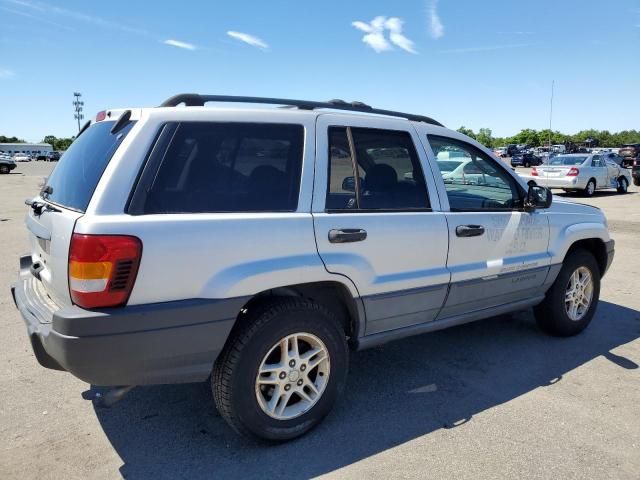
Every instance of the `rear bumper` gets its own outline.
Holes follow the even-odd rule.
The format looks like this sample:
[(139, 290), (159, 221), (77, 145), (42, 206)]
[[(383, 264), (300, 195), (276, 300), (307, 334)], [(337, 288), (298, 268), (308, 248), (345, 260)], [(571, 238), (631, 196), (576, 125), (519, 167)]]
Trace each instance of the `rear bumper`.
[(31, 258), (21, 257), (21, 269), (19, 281), (11, 287), (14, 301), (24, 320), (34, 353), (39, 363), (46, 368), (68, 371), (82, 380), (95, 385), (132, 385), (197, 382), (205, 380), (210, 373), (213, 364), (224, 345), (239, 311), (248, 299), (243, 297), (222, 300), (198, 299), (132, 306), (98, 311), (85, 310), (74, 306), (61, 308), (44, 298), (28, 268)]
[(539, 177), (531, 177), (538, 185), (543, 186), (548, 188), (569, 189), (582, 189), (586, 188), (586, 181), (581, 179), (577, 177)]

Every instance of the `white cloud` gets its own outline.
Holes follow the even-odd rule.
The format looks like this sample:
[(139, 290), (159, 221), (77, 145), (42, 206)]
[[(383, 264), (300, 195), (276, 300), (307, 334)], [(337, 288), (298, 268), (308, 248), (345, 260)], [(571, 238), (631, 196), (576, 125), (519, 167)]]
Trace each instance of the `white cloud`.
[(15, 73), (11, 70), (0, 68), (0, 79), (6, 79), (15, 76)]
[(166, 45), (172, 46), (183, 49), (189, 50), (191, 51), (196, 50), (197, 47), (195, 45), (185, 42), (173, 39), (169, 39), (162, 42)]
[(430, 0), (428, 8), (428, 22), (429, 32), (431, 36), (435, 39), (441, 38), (444, 34), (444, 27), (442, 23), (438, 14), (437, 9), (438, 0)]
[(386, 21), (385, 25), (389, 32), (391, 42), (400, 48), (410, 53), (417, 53), (414, 48), (414, 42), (412, 41), (402, 34), (402, 26), (404, 22), (400, 19), (396, 17), (391, 17)]
[[(369, 24), (361, 21), (353, 21), (351, 26), (365, 33), (361, 40), (378, 53), (385, 51), (393, 50), (392, 44), (410, 53), (417, 53), (414, 48), (414, 43), (402, 33), (403, 20), (396, 17), (377, 16)], [(385, 30), (389, 30), (389, 40), (384, 36)]]
[(17, 7), (27, 9), (34, 13), (44, 15), (45, 19), (55, 15), (94, 25), (105, 28), (141, 35), (150, 35), (149, 31), (118, 22), (108, 20), (90, 15), (77, 11), (62, 8), (42, 2), (26, 0), (6, 0), (10, 3)]
[(249, 34), (236, 31), (227, 31), (227, 35), (233, 38), (241, 41), (251, 46), (259, 48), (265, 50), (269, 48), (269, 46), (266, 42), (259, 38), (255, 36)]

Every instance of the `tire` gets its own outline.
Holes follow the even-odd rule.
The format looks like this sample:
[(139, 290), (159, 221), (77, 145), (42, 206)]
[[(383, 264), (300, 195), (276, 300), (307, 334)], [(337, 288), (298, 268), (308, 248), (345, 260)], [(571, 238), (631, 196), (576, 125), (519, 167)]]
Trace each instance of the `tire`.
[(640, 178), (636, 177), (634, 177), (633, 180), (634, 185), (636, 186), (640, 186)]
[(8, 166), (6, 165), (0, 165), (0, 174), (9, 174), (10, 172), (10, 170)]
[(626, 194), (628, 191), (628, 182), (626, 178), (622, 177), (618, 180), (618, 183), (617, 192), (621, 194)]
[[(308, 299), (294, 297), (278, 299), (258, 307), (255, 312), (249, 312), (240, 327), (234, 332), (214, 366), (212, 374), (212, 390), (215, 403), (221, 415), (235, 431), (245, 436), (272, 442), (279, 442), (293, 439), (304, 434), (316, 426), (330, 411), (345, 385), (348, 367), (348, 349), (344, 332), (338, 320), (322, 306)], [(302, 365), (320, 359), (319, 354), (303, 361), (305, 350), (301, 350), (295, 368), (291, 368), (291, 363), (271, 374), (267, 385), (258, 387), (258, 370), (262, 365), (275, 363), (283, 350), (279, 347), (285, 339), (288, 350), (293, 344), (293, 335), (298, 335), (298, 344), (304, 348), (306, 342), (320, 342), (315, 344), (325, 348), (329, 360), (309, 368), (305, 374)], [(282, 412), (278, 412), (281, 401), (276, 401), (271, 414), (266, 413), (277, 387), (282, 396), (288, 384), (290, 398)], [(299, 387), (300, 383), (308, 380), (313, 382), (319, 394), (315, 398), (308, 386)], [(295, 393), (296, 389), (309, 396), (306, 401)]]
[(526, 163), (525, 161), (523, 165), (524, 167), (525, 168), (529, 168), (530, 166), (530, 164), (527, 160)]
[(590, 179), (587, 184), (584, 190), (583, 191), (584, 196), (588, 197), (592, 197), (594, 195), (596, 188), (596, 182), (594, 179)]
[[(552, 335), (565, 337), (575, 335), (583, 331), (590, 323), (595, 312), (599, 298), (600, 288), (600, 273), (598, 265), (593, 255), (588, 251), (581, 249), (576, 249), (565, 258), (563, 265), (554, 283), (547, 292), (545, 300), (533, 309), (537, 323), (542, 330)], [(591, 298), (587, 308), (576, 312), (575, 318), (571, 317), (569, 311), (574, 303), (566, 300), (574, 272), (584, 272), (586, 268), (591, 276)], [(584, 291), (587, 296), (589, 291)]]

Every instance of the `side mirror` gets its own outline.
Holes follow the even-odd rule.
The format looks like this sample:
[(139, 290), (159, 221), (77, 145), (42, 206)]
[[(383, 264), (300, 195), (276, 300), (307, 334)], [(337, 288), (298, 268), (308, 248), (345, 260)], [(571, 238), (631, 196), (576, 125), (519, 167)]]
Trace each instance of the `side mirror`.
[[(348, 176), (343, 179), (342, 186), (342, 190), (351, 192), (355, 192), (356, 189), (355, 178), (354, 176)], [(364, 179), (360, 176), (359, 181), (361, 188), (364, 183)]]
[(550, 207), (552, 203), (552, 192), (548, 188), (536, 185), (529, 185), (527, 196), (524, 207), (525, 207), (525, 210), (531, 211), (540, 208), (545, 209)]

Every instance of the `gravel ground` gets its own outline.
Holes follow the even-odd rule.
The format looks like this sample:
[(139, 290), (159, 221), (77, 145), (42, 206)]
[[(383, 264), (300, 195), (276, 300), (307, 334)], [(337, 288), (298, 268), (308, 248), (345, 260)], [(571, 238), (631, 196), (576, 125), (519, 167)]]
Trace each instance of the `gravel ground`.
[(21, 164), (12, 174), (0, 176), (0, 237), (4, 252), (0, 259), (0, 313), (4, 328), (0, 337), (0, 478), (56, 479), (167, 478), (272, 478), (276, 477), (385, 478), (478, 479), (491, 478), (636, 479), (640, 478), (640, 303), (637, 292), (639, 270), (640, 196), (635, 186), (627, 196), (600, 192), (591, 200), (575, 199), (604, 209), (617, 244), (616, 259), (602, 286), (601, 302), (591, 327), (581, 335), (568, 339), (549, 338), (538, 331), (529, 312), (492, 319), (393, 343), (353, 355), (347, 391), (333, 413), (318, 428), (305, 437), (289, 444), (268, 447), (245, 441), (233, 434), (214, 409), (207, 384), (137, 388), (112, 409), (96, 409), (87, 398), (97, 390), (67, 374), (40, 368), (32, 354), (21, 319), (11, 300), (9, 285), (16, 278), (18, 257), (26, 250), (23, 200), (35, 191), (52, 164)]

